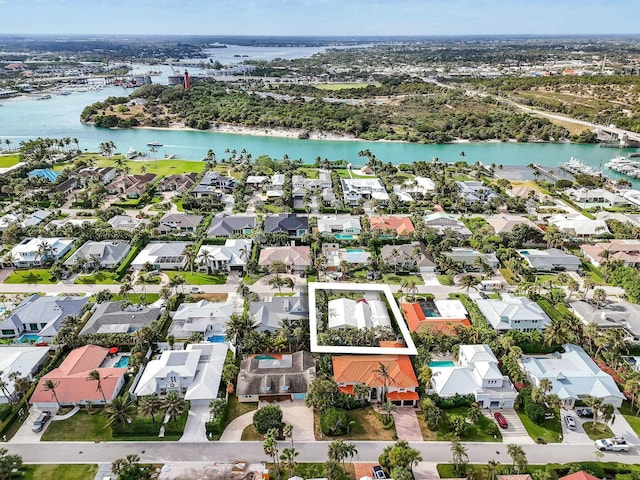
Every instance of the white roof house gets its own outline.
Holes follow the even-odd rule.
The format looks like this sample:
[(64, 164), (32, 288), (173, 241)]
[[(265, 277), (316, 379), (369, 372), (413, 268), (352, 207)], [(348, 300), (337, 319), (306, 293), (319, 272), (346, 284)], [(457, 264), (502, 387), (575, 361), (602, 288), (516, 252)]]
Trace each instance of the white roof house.
[(572, 236), (580, 238), (589, 237), (595, 235), (611, 233), (610, 232), (604, 220), (592, 220), (580, 214), (572, 216), (561, 214), (551, 216), (547, 220), (548, 223), (557, 227), (560, 231)]
[(72, 254), (63, 264), (68, 267), (74, 266), (82, 257), (87, 260), (87, 267), (95, 268), (98, 265), (103, 268), (117, 268), (130, 251), (130, 245), (128, 241), (124, 240), (106, 240), (104, 241), (88, 241)]
[(467, 267), (475, 267), (475, 262), (477, 258), (480, 258), (489, 265), (494, 268), (498, 267), (499, 261), (494, 253), (483, 253), (469, 248), (459, 247), (455, 247), (449, 252), (443, 252), (444, 255), (450, 258), (454, 261), (463, 263)]
[(33, 380), (35, 374), (47, 357), (49, 347), (36, 347), (29, 345), (24, 346), (19, 345), (2, 346), (2, 355), (0, 355), (0, 380), (5, 384), (5, 388), (0, 393), (0, 404), (8, 403), (7, 392), (10, 396), (14, 396), (14, 381), (9, 377), (14, 373), (21, 377), (26, 377)]
[(507, 293), (503, 293), (500, 300), (494, 299), (478, 299), (476, 303), (484, 316), (494, 329), (502, 333), (510, 330), (514, 330), (522, 332), (541, 331), (546, 328), (550, 320), (548, 316), (536, 302), (532, 301), (526, 297), (516, 297)]
[(482, 408), (512, 408), (517, 394), (516, 390), (507, 376), (502, 375), (498, 367), (498, 361), (488, 345), (460, 345), (458, 364), (452, 366), (432, 367), (431, 389), (444, 398), (455, 396), (456, 394), (465, 395), (469, 394), (473, 395)]
[(562, 270), (575, 271), (579, 269), (582, 265), (580, 260), (577, 256), (567, 253), (562, 250), (555, 248), (540, 250), (536, 249), (518, 250), (517, 252), (528, 264), (531, 268), (537, 271), (545, 271)]
[(164, 395), (172, 391), (176, 391), (184, 395), (185, 399), (196, 405), (208, 405), (210, 400), (217, 398), (224, 364), (228, 348), (227, 343), (208, 343), (204, 344), (189, 344), (185, 350), (172, 350), (164, 351), (159, 359), (148, 362), (134, 392), (135, 397), (158, 394)]
[(434, 212), (423, 217), (423, 222), (426, 227), (437, 229), (439, 235), (443, 235), (447, 230), (451, 230), (463, 236), (471, 236), (472, 233), (458, 217), (450, 214), (438, 212)]
[(386, 202), (389, 200), (389, 196), (381, 180), (377, 178), (349, 178), (341, 180), (345, 203), (352, 205), (356, 205), (361, 198), (368, 199), (372, 199), (374, 198), (382, 202)]
[(571, 344), (565, 344), (563, 353), (544, 356), (523, 357), (520, 362), (527, 376), (533, 385), (537, 387), (543, 378), (549, 379), (552, 384), (551, 394), (556, 394), (570, 408), (574, 406), (576, 400), (582, 399), (589, 395), (604, 399), (604, 403), (609, 403), (616, 407), (620, 407), (625, 397), (619, 390), (613, 378), (602, 370), (597, 365), (581, 347)]
[(332, 300), (328, 302), (328, 329), (350, 327), (362, 329), (364, 328), (387, 327), (391, 327), (391, 320), (385, 304), (383, 301), (376, 299), (367, 299), (363, 298), (357, 301), (345, 298), (341, 298)]
[[(199, 270), (204, 271), (211, 270), (243, 271), (249, 258), (250, 258), (252, 249), (252, 240), (248, 239), (226, 239), (224, 246), (216, 245), (202, 245), (196, 257), (195, 261)], [(208, 252), (208, 258), (206, 258), (204, 252)]]
[(359, 235), (361, 232), (361, 225), (359, 217), (355, 216), (350, 216), (330, 217), (326, 216), (317, 218), (317, 230), (319, 233), (332, 234), (344, 234)]
[[(14, 266), (19, 267), (30, 267), (40, 265), (48, 260), (57, 260), (62, 257), (72, 248), (74, 241), (72, 238), (29, 238), (25, 239), (14, 247), (11, 251)], [(39, 252), (40, 247), (45, 244), (51, 247), (48, 253), (41, 255)]]
[(10, 213), (6, 214), (0, 218), (0, 230), (6, 229), (9, 225), (17, 223), (24, 228), (37, 225), (51, 215), (51, 213), (45, 210), (39, 210), (29, 214), (18, 214)]
[(131, 264), (133, 270), (141, 270), (147, 262), (153, 265), (153, 269), (182, 269), (186, 264), (186, 257), (184, 254), (185, 249), (193, 243), (191, 242), (150, 242), (136, 257)]
[(173, 320), (168, 333), (176, 338), (187, 338), (194, 333), (202, 333), (205, 339), (212, 335), (224, 335), (227, 323), (233, 312), (233, 303), (228, 303), (210, 302), (206, 300), (201, 300), (195, 303), (181, 303), (177, 310), (172, 316)]

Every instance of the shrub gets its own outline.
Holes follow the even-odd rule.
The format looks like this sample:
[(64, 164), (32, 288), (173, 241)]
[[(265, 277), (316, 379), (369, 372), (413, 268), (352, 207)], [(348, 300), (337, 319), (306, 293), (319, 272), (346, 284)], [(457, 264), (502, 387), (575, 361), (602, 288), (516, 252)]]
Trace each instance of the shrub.
[(283, 424), (282, 421), (282, 411), (280, 407), (276, 405), (268, 405), (261, 408), (256, 411), (253, 416), (253, 424), (257, 431), (263, 435), (267, 433), (270, 429), (274, 428), (280, 431)]
[(11, 403), (8, 403), (0, 405), (0, 421), (4, 422), (9, 416), (12, 412), (13, 407)]
[(323, 433), (328, 436), (336, 436), (348, 433), (350, 426), (350, 422), (349, 417), (346, 411), (342, 409), (333, 408), (329, 408), (320, 414), (320, 426)]
[(546, 409), (543, 405), (532, 402), (534, 401), (525, 402), (524, 412), (531, 420), (531, 421), (537, 425), (540, 425), (544, 422)]
[(486, 425), (485, 429), (485, 433), (492, 436), (497, 436), (499, 432), (499, 428), (498, 427), (495, 423), (491, 422)]
[(448, 398), (442, 398), (437, 395), (432, 395), (431, 397), (437, 406), (442, 409), (449, 409), (461, 407), (465, 407), (467, 408), (471, 406), (471, 404), (475, 402), (475, 399), (473, 395), (462, 395), (456, 394), (455, 396)]

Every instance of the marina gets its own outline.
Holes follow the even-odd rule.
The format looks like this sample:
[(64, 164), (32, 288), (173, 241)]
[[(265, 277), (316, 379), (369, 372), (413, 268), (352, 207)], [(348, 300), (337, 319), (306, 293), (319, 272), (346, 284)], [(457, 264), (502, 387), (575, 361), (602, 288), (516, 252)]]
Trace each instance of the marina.
[(582, 174), (594, 176), (601, 176), (603, 171), (597, 170), (591, 166), (586, 164), (583, 160), (578, 159), (572, 156), (569, 161), (566, 162), (559, 165), (559, 168), (572, 174)]
[(609, 169), (629, 177), (634, 178), (640, 178), (640, 161), (631, 159), (631, 156), (619, 156), (615, 157), (605, 164), (605, 167)]

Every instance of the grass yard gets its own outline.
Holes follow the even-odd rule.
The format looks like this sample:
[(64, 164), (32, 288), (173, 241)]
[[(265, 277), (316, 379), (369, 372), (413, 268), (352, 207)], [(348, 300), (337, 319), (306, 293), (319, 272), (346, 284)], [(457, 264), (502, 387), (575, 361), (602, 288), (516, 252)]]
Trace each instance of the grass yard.
[[(464, 441), (487, 442), (502, 442), (502, 437), (498, 428), (491, 427), (488, 425), (496, 425), (494, 421), (482, 415), (476, 425), (468, 425), (467, 433), (460, 439)], [(468, 408), (464, 407), (459, 407), (442, 411), (442, 421), (436, 433), (438, 441), (447, 441), (451, 439), (450, 416), (455, 415), (466, 417)], [(492, 434), (487, 433), (488, 428), (493, 430)], [(494, 438), (493, 432), (498, 432)]]
[(582, 261), (582, 267), (585, 273), (589, 275), (593, 281), (596, 286), (602, 286), (606, 284), (604, 277), (598, 268), (589, 262)]
[(147, 293), (146, 297), (140, 293), (132, 293), (127, 296), (115, 295), (112, 297), (112, 301), (128, 300), (133, 304), (138, 304), (143, 302), (143, 296), (146, 303), (149, 304), (156, 302), (160, 297), (158, 293)]
[(429, 429), (425, 420), (421, 413), (417, 413), (416, 416), (421, 430), (422, 436), (424, 441), (437, 441), (437, 432), (434, 432)]
[[(153, 173), (157, 175), (165, 176), (184, 173), (194, 172), (199, 173), (204, 170), (206, 163), (201, 161), (179, 160), (158, 159), (158, 160), (149, 159), (142, 161), (125, 161), (125, 166), (130, 168), (130, 174), (140, 174), (143, 166), (146, 168), (147, 173)], [(98, 158), (95, 163), (97, 167), (103, 167), (114, 166), (114, 158), (110, 159), (102, 156), (93, 154), (92, 157)]]
[(8, 155), (0, 155), (0, 168), (7, 168), (17, 164), (19, 162), (19, 158), (18, 154), (12, 154)]
[(49, 425), (42, 436), (42, 441), (108, 441), (113, 440), (111, 428), (107, 426), (107, 420), (102, 414), (102, 409), (95, 409), (92, 414), (88, 414), (86, 410), (81, 410), (68, 419), (59, 421), (51, 421)]
[(421, 276), (411, 275), (399, 275), (391, 273), (389, 274), (383, 274), (382, 283), (389, 284), (400, 284), (406, 281), (408, 282), (412, 281), (417, 285), (424, 285), (423, 279)]
[(246, 426), (242, 433), (241, 440), (244, 441), (264, 441), (264, 436), (257, 431), (253, 424)]
[(58, 280), (50, 275), (48, 269), (31, 269), (27, 270), (16, 270), (5, 279), (3, 283), (8, 284), (54, 284), (58, 283)]
[(517, 285), (518, 283), (513, 273), (510, 269), (502, 268), (504, 269), (499, 269), (499, 271), (502, 275), (507, 283), (511, 285)]
[(367, 407), (358, 409), (347, 411), (350, 420), (354, 422), (349, 433), (345, 435), (337, 437), (329, 437), (323, 434), (320, 428), (320, 418), (318, 412), (314, 412), (314, 430), (316, 440), (332, 440), (337, 439), (354, 441), (359, 440), (384, 441), (393, 441), (396, 434), (395, 427), (384, 429), (379, 419), (377, 414), (372, 407)]
[(454, 280), (452, 275), (447, 275), (437, 274), (436, 276), (438, 281), (441, 285), (448, 286), (454, 286)]
[(78, 275), (74, 281), (75, 284), (115, 284), (119, 283), (116, 278), (115, 274), (111, 272), (95, 272), (97, 273), (86, 275)]
[(23, 474), (20, 478), (27, 480), (94, 480), (98, 469), (98, 465), (82, 464), (73, 464), (51, 465), (29, 465), (25, 467)]
[(625, 400), (622, 406), (619, 410), (625, 419), (629, 424), (636, 434), (640, 436), (640, 418), (636, 416), (637, 407), (632, 407), (629, 401)]
[(318, 169), (311, 167), (301, 167), (297, 169), (298, 174), (302, 175), (306, 178), (311, 179), (317, 179), (319, 178), (319, 174)]
[(596, 422), (595, 427), (593, 421), (587, 421), (583, 423), (584, 432), (585, 431), (591, 440), (596, 440), (606, 438), (610, 438), (614, 436), (613, 432), (611, 430), (608, 426), (601, 422)]
[(546, 420), (540, 425), (534, 424), (524, 412), (517, 410), (518, 415), (529, 435), (536, 443), (539, 438), (548, 443), (559, 443), (563, 440), (562, 429), (559, 411), (555, 411), (555, 418), (553, 419)]
[(222, 285), (226, 283), (227, 279), (227, 275), (209, 275), (205, 273), (197, 272), (192, 273), (189, 271), (162, 271), (171, 279), (179, 275), (183, 277), (186, 281), (186, 285)]

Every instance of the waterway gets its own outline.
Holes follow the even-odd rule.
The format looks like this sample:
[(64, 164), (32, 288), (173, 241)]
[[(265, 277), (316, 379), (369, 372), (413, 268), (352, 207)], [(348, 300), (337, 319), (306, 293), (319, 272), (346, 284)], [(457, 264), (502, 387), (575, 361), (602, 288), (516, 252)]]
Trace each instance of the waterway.
[[(182, 130), (151, 130), (147, 129), (111, 130), (84, 125), (79, 121), (83, 107), (112, 95), (123, 96), (131, 92), (120, 87), (109, 87), (97, 91), (75, 92), (70, 95), (55, 95), (49, 100), (38, 100), (34, 97), (19, 97), (0, 101), (0, 141), (10, 139), (15, 147), (22, 141), (38, 137), (78, 138), (82, 150), (97, 151), (100, 142), (113, 141), (119, 151), (124, 153), (131, 148), (141, 151), (149, 151), (148, 142), (157, 141), (164, 145), (158, 149), (158, 158), (171, 153), (182, 159), (201, 160), (211, 148), (220, 159), (227, 149), (240, 151), (244, 148), (255, 157), (264, 153), (278, 159), (285, 155), (311, 163), (318, 157), (334, 160), (344, 159), (358, 166), (366, 161), (357, 152), (369, 148), (380, 160), (397, 164), (437, 158), (444, 162), (466, 161), (472, 163), (479, 161), (485, 164), (503, 165), (505, 175), (514, 178), (527, 177), (530, 173), (526, 167), (529, 163), (537, 163), (557, 172), (559, 164), (575, 157), (594, 167), (601, 168), (612, 157), (631, 151), (600, 148), (596, 145), (504, 143), (479, 143), (434, 145), (388, 142), (310, 140)], [(606, 174), (612, 178), (620, 178), (619, 174), (606, 170)]]

